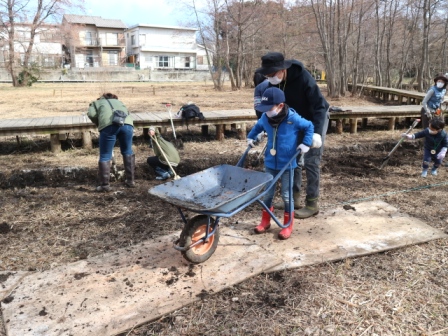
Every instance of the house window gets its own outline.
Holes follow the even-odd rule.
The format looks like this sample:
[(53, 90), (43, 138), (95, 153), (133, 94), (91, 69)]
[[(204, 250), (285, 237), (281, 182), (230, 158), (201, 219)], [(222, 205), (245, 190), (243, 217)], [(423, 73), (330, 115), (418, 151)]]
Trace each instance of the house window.
[(203, 61), (203, 56), (197, 56), (197, 64), (199, 65), (203, 65), (204, 64)]
[(190, 57), (186, 56), (188, 57), (185, 57), (185, 66), (186, 68), (190, 68)]
[(161, 67), (168, 67), (169, 65), (169, 57), (167, 56), (159, 56), (158, 66)]
[(131, 45), (135, 45), (136, 43), (135, 39), (135, 35), (131, 35)]
[(94, 60), (93, 51), (91, 50), (87, 50), (86, 53), (86, 62), (85, 66), (88, 67), (93, 67), (94, 65)]
[(16, 37), (17, 41), (24, 42), (29, 41), (30, 37), (31, 37), (31, 33), (26, 31), (16, 31)]
[(118, 65), (118, 51), (108, 51), (108, 57), (109, 65)]
[(118, 44), (118, 33), (107, 33), (106, 37), (107, 43), (107, 45), (112, 45), (117, 46)]
[(85, 44), (88, 45), (93, 45), (93, 41), (92, 32), (86, 32), (85, 35)]

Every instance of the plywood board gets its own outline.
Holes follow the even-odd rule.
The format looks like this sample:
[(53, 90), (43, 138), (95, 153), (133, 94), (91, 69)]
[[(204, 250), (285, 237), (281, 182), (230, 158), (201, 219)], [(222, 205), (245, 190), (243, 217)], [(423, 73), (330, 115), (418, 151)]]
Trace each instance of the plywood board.
[(8, 336), (20, 335), (115, 335), (168, 313), (262, 272), (269, 272), (365, 255), (441, 238), (448, 238), (446, 234), (425, 224), (421, 221), (399, 212), (396, 208), (382, 201), (373, 201), (325, 210), (315, 217), (304, 220), (296, 220), (292, 237), (284, 242), (276, 238), (280, 228), (274, 224), (267, 234), (257, 235), (253, 233), (253, 221), (239, 221), (238, 225), (221, 229), (220, 243), (214, 255), (207, 261), (199, 265), (189, 265), (171, 245), (179, 233), (166, 236), (118, 251), (56, 268), (45, 272), (33, 273), (10, 284), (8, 292), (9, 302), (1, 304)]
[(259, 235), (253, 233), (253, 224), (241, 223), (233, 228), (242, 235), (284, 260), (283, 264), (277, 266), (269, 271), (275, 271), (300, 267), (308, 265), (339, 260), (351, 257), (366, 255), (441, 238), (448, 238), (448, 236), (441, 231), (431, 227), (419, 220), (399, 212), (396, 208), (382, 201), (372, 201), (345, 206), (341, 205), (335, 208), (322, 211), (315, 217), (300, 220), (296, 219), (292, 236), (287, 241), (282, 241), (276, 238), (280, 229), (274, 222), (268, 233)]
[(30, 272), (20, 271), (21, 272), (11, 271), (1, 271), (0, 274), (0, 301), (2, 301), (7, 297), (26, 275), (30, 274)]
[(15, 290), (11, 293), (12, 301), (2, 305), (7, 335), (31, 335), (35, 336), (64, 335), (115, 335), (180, 308), (205, 296), (214, 293), (240, 282), (282, 262), (274, 255), (265, 255), (260, 247), (242, 237), (226, 235), (223, 228), (219, 246), (209, 261), (199, 265), (189, 265), (171, 245), (178, 235), (167, 236), (112, 253), (63, 266), (47, 271), (32, 274), (24, 278)]

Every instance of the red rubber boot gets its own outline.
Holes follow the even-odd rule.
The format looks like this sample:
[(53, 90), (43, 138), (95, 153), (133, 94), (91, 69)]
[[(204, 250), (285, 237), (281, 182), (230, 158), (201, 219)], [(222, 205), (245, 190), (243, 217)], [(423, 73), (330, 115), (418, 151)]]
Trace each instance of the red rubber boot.
[(279, 233), (278, 235), (279, 239), (284, 240), (288, 239), (291, 235), (293, 229), (294, 217), (294, 211), (293, 213), (289, 213), (285, 212), (284, 215), (284, 224), (287, 224), (291, 217), (291, 222), (289, 226), (287, 228), (283, 228)]
[[(271, 225), (270, 223), (271, 217), (267, 211), (263, 209), (262, 213), (262, 217), (261, 222), (259, 225), (254, 228), (255, 233), (259, 234), (264, 233), (269, 229)], [(273, 212), (273, 207), (272, 208), (271, 206), (270, 211)]]

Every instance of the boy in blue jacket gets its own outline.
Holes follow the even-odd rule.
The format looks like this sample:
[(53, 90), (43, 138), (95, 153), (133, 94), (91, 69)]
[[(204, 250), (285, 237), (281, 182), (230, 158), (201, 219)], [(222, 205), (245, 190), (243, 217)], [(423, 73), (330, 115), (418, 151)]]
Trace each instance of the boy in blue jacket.
[(409, 134), (403, 133), (402, 137), (412, 140), (412, 139), (425, 138), (424, 147), (424, 151), (421, 177), (426, 177), (430, 162), (434, 161), (433, 167), (431, 171), (431, 175), (437, 175), (437, 170), (446, 156), (448, 144), (447, 133), (443, 129), (445, 125), (444, 121), (439, 118), (434, 118), (430, 120), (429, 127), (415, 134)]
[[(263, 131), (267, 133), (267, 148), (265, 154), (265, 171), (273, 176), (277, 175), (280, 171), (294, 155), (299, 148), (302, 154), (307, 153), (312, 145), (314, 129), (312, 122), (303, 118), (292, 109), (285, 104), (285, 95), (281, 89), (274, 87), (270, 87), (264, 91), (260, 103), (256, 109), (263, 114), (248, 135), (248, 145), (253, 146), (254, 141), (259, 133)], [(281, 184), (281, 196), (284, 202), (284, 223), (287, 224), (291, 218), (292, 221), (289, 227), (281, 230), (278, 235), (280, 239), (289, 239), (293, 228), (294, 212), (289, 211), (295, 207), (289, 205), (289, 190), (290, 172), (288, 168), (280, 178)], [(261, 223), (253, 229), (257, 233), (265, 233), (270, 227), (270, 222), (271, 218), (268, 212), (263, 209)], [(265, 204), (273, 212), (272, 202), (275, 191), (275, 184), (269, 190), (264, 199)], [(293, 160), (292, 165), (294, 170), (297, 166), (297, 160)]]

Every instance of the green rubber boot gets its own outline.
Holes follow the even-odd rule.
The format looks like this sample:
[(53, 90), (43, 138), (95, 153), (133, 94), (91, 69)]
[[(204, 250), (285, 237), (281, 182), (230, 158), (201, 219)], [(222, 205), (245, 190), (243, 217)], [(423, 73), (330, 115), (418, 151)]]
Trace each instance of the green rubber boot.
[(294, 217), (296, 218), (303, 219), (308, 218), (317, 214), (318, 214), (319, 210), (318, 203), (318, 198), (310, 199), (306, 198), (306, 206), (296, 211), (295, 212)]

